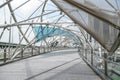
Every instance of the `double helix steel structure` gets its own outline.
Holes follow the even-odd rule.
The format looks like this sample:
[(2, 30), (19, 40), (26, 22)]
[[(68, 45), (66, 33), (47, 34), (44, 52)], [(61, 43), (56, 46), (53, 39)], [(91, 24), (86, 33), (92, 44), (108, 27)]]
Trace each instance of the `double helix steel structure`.
[(118, 0), (1, 0), (0, 3), (0, 65), (2, 65), (19, 60), (30, 57), (42, 54), (48, 52), (56, 50), (71, 48), (78, 48), (79, 54), (88, 65), (105, 80), (119, 80), (120, 78), (120, 1)]

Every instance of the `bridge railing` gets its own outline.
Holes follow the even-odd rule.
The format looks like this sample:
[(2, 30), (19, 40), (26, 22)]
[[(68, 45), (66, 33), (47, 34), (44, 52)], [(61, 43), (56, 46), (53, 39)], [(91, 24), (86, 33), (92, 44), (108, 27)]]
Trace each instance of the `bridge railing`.
[(33, 47), (29, 47), (24, 50), (21, 46), (19, 49), (20, 50), (20, 54), (19, 54), (13, 59), (11, 59), (11, 55), (12, 57), (14, 50), (17, 48), (11, 48), (9, 52), (9, 48), (5, 47), (6, 48), (0, 48), (0, 66), (2, 66), (2, 65), (17, 61), (23, 59), (35, 56), (43, 54), (54, 51), (58, 50), (67, 49), (69, 48), (67, 47), (43, 47), (45, 46), (40, 47), (36, 46), (38, 47), (34, 47), (34, 50)]
[(102, 55), (99, 55), (99, 51), (98, 50), (88, 49), (79, 48), (78, 50), (79, 52), (80, 57), (82, 57), (85, 62), (99, 75), (100, 75), (100, 77), (104, 80), (119, 80), (120, 78), (120, 61), (116, 61), (115, 62), (114, 57), (108, 57), (106, 52), (107, 51), (103, 50), (101, 52)]

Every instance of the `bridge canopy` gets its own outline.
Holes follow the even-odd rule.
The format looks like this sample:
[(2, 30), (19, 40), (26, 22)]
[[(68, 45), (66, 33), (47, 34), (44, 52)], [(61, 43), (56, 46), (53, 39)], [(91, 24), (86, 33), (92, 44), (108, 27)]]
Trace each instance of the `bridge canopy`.
[(119, 20), (120, 22), (119, 14), (111, 14), (111, 13), (107, 11), (106, 13), (104, 9), (103, 11), (102, 8), (92, 3), (91, 1), (85, 0), (80, 1), (76, 0), (52, 0), (58, 7), (60, 9), (66, 14), (76, 23), (81, 27), (88, 33), (97, 41), (108, 51), (110, 52), (114, 52), (119, 45), (120, 43), (120, 24)]
[[(52, 38), (55, 36), (64, 36), (73, 40), (74, 41), (74, 45), (78, 44), (80, 47), (81, 43), (80, 44), (81, 40), (83, 44), (85, 49), (87, 45), (92, 46), (90, 47), (94, 49), (100, 47), (101, 47), (106, 50), (110, 53), (114, 53), (119, 46), (120, 44), (120, 0), (4, 0), (0, 1), (0, 42), (4, 42), (9, 43), (9, 48), (12, 42), (12, 44), (14, 43), (19, 45), (17, 46), (24, 44), (28, 46), (35, 44), (37, 46), (42, 46), (42, 42), (46, 47), (48, 42), (47, 39), (45, 43), (44, 39), (50, 38), (51, 40), (50, 42), (52, 43)], [(62, 40), (65, 41), (69, 44), (69, 40)], [(56, 38), (55, 42), (61, 39)], [(18, 49), (14, 50), (17, 51), (17, 50)]]

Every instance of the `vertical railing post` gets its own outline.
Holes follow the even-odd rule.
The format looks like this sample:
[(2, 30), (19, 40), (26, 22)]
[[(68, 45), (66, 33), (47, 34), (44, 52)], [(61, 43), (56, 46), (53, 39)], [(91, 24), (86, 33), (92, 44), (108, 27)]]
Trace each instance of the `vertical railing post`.
[(87, 61), (87, 49), (85, 49), (85, 58)]
[(80, 47), (78, 47), (78, 52), (80, 52)]
[(40, 54), (40, 50), (38, 46), (37, 48), (38, 50), (38, 54)]
[(93, 49), (91, 49), (91, 65), (93, 65)]
[(31, 46), (31, 56), (33, 56), (33, 48)]
[(45, 46), (44, 49), (44, 54), (46, 51), (45, 50)]
[(49, 45), (48, 47), (48, 53), (49, 51)]
[(46, 47), (46, 52), (48, 52), (48, 47)]
[(85, 60), (85, 57), (86, 51), (84, 47), (84, 55), (83, 56)]
[(39, 55), (41, 52), (40, 51), (40, 47), (38, 47), (39, 49)]
[(4, 64), (6, 61), (6, 47), (4, 50)]
[(42, 53), (41, 50), (42, 52), (42, 48), (40, 46), (40, 53)]
[(23, 58), (23, 48), (21, 48), (21, 58)]
[(49, 47), (49, 53), (50, 51), (50, 45)]
[(108, 53), (104, 52), (104, 65), (105, 71), (105, 75), (108, 76), (108, 65), (107, 58), (107, 54)]
[(45, 48), (48, 50), (45, 52), (49, 52), (49, 47)]

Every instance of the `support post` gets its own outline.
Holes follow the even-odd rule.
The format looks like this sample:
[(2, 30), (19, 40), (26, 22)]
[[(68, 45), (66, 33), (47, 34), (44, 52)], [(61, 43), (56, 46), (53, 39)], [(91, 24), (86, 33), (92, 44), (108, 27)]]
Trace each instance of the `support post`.
[(4, 50), (4, 64), (6, 61), (6, 47)]
[(40, 48), (41, 47), (37, 47), (39, 48), (39, 55), (41, 53)]
[(104, 56), (104, 63), (105, 71), (105, 75), (108, 76), (108, 68), (107, 57), (107, 53), (105, 51)]
[(48, 47), (46, 47), (46, 52), (48, 52)]
[(45, 53), (45, 46), (44, 48), (44, 52), (42, 53)]
[(93, 49), (91, 49), (91, 65), (93, 65)]
[(49, 47), (46, 48), (47, 52), (46, 50), (47, 53), (49, 51)]
[(23, 58), (23, 48), (21, 48), (21, 58)]
[(85, 55), (86, 53), (85, 48), (84, 47), (84, 52), (83, 56), (85, 59)]
[(38, 54), (40, 54), (40, 48), (38, 46)]
[(33, 48), (31, 46), (31, 56), (33, 56)]
[(49, 53), (50, 51), (50, 45), (49, 47)]
[(85, 58), (87, 61), (87, 49), (85, 49)]

